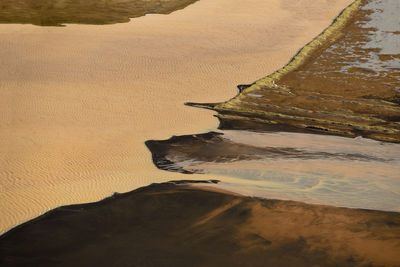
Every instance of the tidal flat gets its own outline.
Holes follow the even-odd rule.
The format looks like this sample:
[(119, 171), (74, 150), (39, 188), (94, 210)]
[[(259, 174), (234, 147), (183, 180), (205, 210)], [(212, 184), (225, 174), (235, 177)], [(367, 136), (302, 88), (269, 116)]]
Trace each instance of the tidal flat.
[[(135, 75), (130, 82), (138, 78), (137, 73), (128, 71), (109, 83), (105, 78), (84, 76), (83, 82), (71, 95), (71, 81), (65, 80), (54, 95), (46, 95), (44, 106), (57, 112), (40, 113), (33, 121), (42, 123), (34, 131), (52, 129), (56, 137), (47, 149), (71, 152), (68, 158), (49, 156), (50, 160), (42, 161), (44, 157), (32, 157), (33, 167), (39, 161), (67, 168), (58, 170), (64, 180), (46, 179), (55, 194), (69, 190), (71, 194), (60, 194), (63, 203), (82, 200), (78, 194), (89, 194), (83, 182), (92, 181), (94, 185), (90, 198), (96, 198), (103, 189), (101, 182), (112, 188), (134, 188), (174, 177), (173, 182), (153, 184), (125, 194), (116, 193), (100, 202), (59, 207), (12, 229), (0, 237), (0, 263), (5, 266), (35, 265), (50, 266), (90, 265), (103, 266), (191, 266), (396, 266), (400, 264), (400, 188), (399, 99), (397, 27), (400, 4), (395, 1), (359, 0), (351, 2), (321, 34), (301, 48), (284, 67), (272, 69), (269, 75), (246, 85), (240, 82), (238, 95), (225, 102), (195, 101), (188, 104), (209, 109), (185, 108), (182, 114), (177, 100), (187, 99), (187, 86), (193, 91), (206, 84), (204, 72), (198, 76), (187, 69), (180, 74), (191, 74), (178, 81), (171, 74), (209, 57), (211, 62), (220, 62), (210, 73), (224, 73), (234, 63), (246, 59), (246, 64), (260, 62), (261, 51), (270, 50), (270, 56), (285, 48), (274, 39), (262, 39), (276, 45), (268, 47), (258, 39), (261, 33), (274, 26), (277, 38), (282, 38), (282, 25), (293, 25), (287, 40), (300, 33), (292, 29), (300, 25), (302, 30), (312, 26), (309, 20), (314, 11), (323, 18), (321, 11), (327, 7), (327, 2), (313, 1), (316, 9), (310, 8), (311, 1), (269, 1), (270, 17), (266, 17), (265, 10), (254, 10), (262, 2), (238, 3), (241, 8), (235, 9), (231, 4), (215, 8), (216, 2), (201, 0), (176, 13), (183, 14), (189, 10), (215, 10), (215, 15), (225, 11), (222, 21), (241, 34), (246, 45), (223, 38), (230, 49), (212, 44), (222, 55), (197, 45), (204, 53), (188, 65), (183, 64), (197, 50), (191, 49), (184, 57), (181, 50), (174, 55), (183, 58), (167, 73), (154, 70), (154, 88), (162, 89), (172, 85), (182, 85), (190, 77), (197, 77), (198, 87), (190, 82), (158, 98), (153, 90), (145, 90), (138, 101), (131, 92), (139, 90), (119, 80), (128, 73)], [(30, 160), (18, 158), (24, 147), (14, 151), (17, 164), (9, 158), (16, 141), (6, 154), (6, 162), (11, 166), (6, 173), (15, 186), (14, 190), (4, 190), (8, 195), (8, 212), (22, 222), (24, 217), (16, 211), (11, 195), (19, 190), (26, 193), (25, 179), (12, 179), (16, 171), (31, 170), (26, 164)], [(235, 80), (230, 75), (256, 75), (258, 65), (248, 65), (248, 73), (241, 68), (210, 81), (207, 98), (225, 98), (217, 84), (226, 86)], [(37, 212), (29, 209), (59, 206), (53, 197), (46, 195), (46, 199), (37, 199), (24, 209), (33, 218)], [(251, 41), (237, 27), (249, 28), (243, 19), (244, 6), (248, 7), (250, 28), (258, 26)], [(6, 87), (29, 77), (29, 72), (16, 74), (12, 69)], [(25, 128), (30, 123), (18, 121), (12, 113), (8, 126)], [(187, 127), (187, 118), (201, 120), (203, 111), (209, 121)], [(59, 107), (70, 97), (69, 107), (80, 107), (69, 113)], [(158, 64), (151, 65), (142, 72), (148, 75), (140, 84), (147, 87), (150, 83), (148, 71)], [(117, 92), (109, 86), (117, 81), (120, 87), (119, 97), (108, 98)], [(114, 65), (119, 67), (133, 51), (125, 48), (123, 58)], [(47, 141), (42, 143), (25, 137), (38, 149), (43, 149)], [(145, 147), (150, 150), (154, 165), (160, 170), (148, 169), (150, 156)], [(150, 58), (156, 62), (167, 61), (163, 49), (158, 58)], [(77, 187), (71, 187), (70, 173), (80, 177), (75, 180)], [(215, 111), (220, 124), (208, 123)], [(108, 64), (101, 74), (116, 74)], [(109, 134), (106, 139), (99, 139), (97, 129)], [(294, 10), (299, 19), (294, 21), (286, 12)], [(128, 166), (122, 175), (118, 170), (121, 162)], [(210, 24), (216, 32), (210, 32), (214, 38), (223, 33)], [(210, 16), (208, 23), (215, 19), (221, 24), (221, 16)], [(98, 89), (102, 85), (104, 91), (98, 104)], [(76, 134), (85, 135), (84, 139), (67, 139)], [(41, 165), (38, 173), (46, 173), (48, 166)], [(33, 189), (37, 190), (36, 180), (29, 180)], [(53, 119), (57, 116), (61, 118), (54, 129)], [(135, 48), (144, 48), (144, 37)], [(65, 133), (69, 121), (74, 127)], [(160, 18), (146, 15), (143, 20)], [(193, 33), (192, 25), (184, 25)], [(62, 101), (51, 102), (61, 96)], [(40, 138), (48, 136), (40, 131)], [(158, 139), (149, 135), (165, 136)], [(192, 39), (196, 45), (201, 39)], [(15, 97), (16, 103), (25, 103)]]
[(219, 103), (186, 103), (191, 106), (210, 109), (218, 112), (219, 130), (207, 133), (175, 136), (167, 140), (150, 140), (145, 143), (152, 152), (154, 162), (160, 169), (183, 173), (199, 173), (225, 176), (220, 185), (227, 189), (254, 196), (302, 201), (343, 207), (373, 209), (400, 212), (400, 145), (400, 108), (399, 104), (400, 88), (399, 72), (400, 68), (400, 49), (398, 33), (400, 18), (396, 15), (400, 10), (400, 3), (396, 1), (375, 1), (359, 0), (352, 3), (337, 16), (330, 26), (297, 52), (287, 65), (271, 74), (248, 85), (238, 85), (239, 93), (232, 99)]
[[(154, 182), (187, 179), (187, 175), (162, 171), (155, 167), (144, 141), (151, 139), (167, 139), (172, 135), (184, 135), (217, 129), (218, 121), (212, 116), (215, 112), (183, 106), (185, 101), (202, 102), (223, 101), (235, 96), (237, 84), (251, 82), (283, 66), (297, 50), (328, 26), (334, 18), (352, 0), (341, 0), (332, 2), (301, 0), (294, 5), (292, 1), (236, 0), (202, 0), (167, 15), (151, 14), (133, 19), (129, 22), (107, 25), (65, 24), (66, 27), (41, 27), (36, 25), (0, 24), (0, 82), (0, 233), (59, 206), (98, 201), (117, 192), (127, 192)], [(195, 175), (190, 179), (211, 179), (206, 175)]]
[(400, 3), (395, 0), (376, 1), (372, 0), (357, 0), (341, 13), (329, 27), (299, 51), (286, 66), (270, 75), (242, 88), (241, 92), (231, 100), (222, 103), (204, 105), (218, 112), (217, 116), (221, 121), (221, 129), (275, 130), (309, 132), (338, 135), (350, 137), (360, 136), (388, 142), (400, 142), (400, 50), (398, 29), (400, 24)]

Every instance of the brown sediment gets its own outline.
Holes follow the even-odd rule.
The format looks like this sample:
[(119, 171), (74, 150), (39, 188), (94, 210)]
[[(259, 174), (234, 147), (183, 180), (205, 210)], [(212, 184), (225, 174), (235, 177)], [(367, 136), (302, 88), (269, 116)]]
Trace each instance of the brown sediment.
[(383, 61), (398, 59), (400, 59), (400, 54), (381, 54), (379, 55), (378, 55), (380, 60)]
[(64, 24), (109, 24), (127, 22), (132, 18), (143, 16), (150, 13), (167, 14), (179, 9), (181, 9), (197, 1), (198, 0), (109, 0), (105, 1), (91, 0), (69, 0), (71, 1), (55, 0), (50, 1), (44, 0), (38, 0), (34, 1), (26, 0), (2, 0), (0, 4), (0, 23), (23, 23), (44, 26), (60, 26)]
[(395, 266), (400, 264), (400, 214), (396, 213), (331, 207), (290, 201), (269, 200), (246, 197), (192, 186), (168, 183), (151, 185), (126, 194), (116, 195), (99, 203), (60, 207), (3, 235), (0, 239), (0, 265), (5, 266), (72, 266), (78, 263), (82, 266), (340, 266)]
[(362, 45), (368, 42), (370, 34), (378, 29), (373, 28), (361, 27), (368, 22), (371, 11), (363, 8), (371, 1), (363, 0), (358, 0), (345, 9), (336, 19), (333, 24), (306, 46), (283, 68), (247, 87), (231, 100), (213, 105), (213, 109), (218, 112), (217, 116), (221, 121), (220, 129), (283, 130), (302, 131), (347, 136), (351, 137), (361, 136), (383, 141), (400, 142), (400, 70), (396, 68), (388, 68), (381, 71), (377, 71), (358, 64), (366, 61), (375, 54), (381, 61), (392, 59), (397, 59), (399, 55), (388, 55), (380, 54), (380, 48), (363, 48)]
[[(234, 96), (233, 86), (247, 80), (251, 81), (276, 69), (290, 59), (291, 54), (323, 29), (350, 0), (325, 1), (298, 0), (294, 6), (292, 1), (280, 0), (203, 0), (167, 16), (151, 15), (109, 26), (73, 25), (66, 27), (38, 27), (30, 25), (0, 24), (0, 55), (1, 61), (0, 82), (0, 233), (49, 210), (62, 205), (97, 201), (115, 192), (125, 192), (155, 182), (188, 178), (180, 174), (161, 171), (154, 167), (149, 153), (144, 144), (144, 140), (169, 138), (173, 134), (180, 135), (199, 132), (217, 127), (217, 122), (210, 111), (184, 107), (182, 103), (186, 101), (206, 102), (213, 101), (219, 102)], [(259, 58), (268, 58), (267, 63)]]

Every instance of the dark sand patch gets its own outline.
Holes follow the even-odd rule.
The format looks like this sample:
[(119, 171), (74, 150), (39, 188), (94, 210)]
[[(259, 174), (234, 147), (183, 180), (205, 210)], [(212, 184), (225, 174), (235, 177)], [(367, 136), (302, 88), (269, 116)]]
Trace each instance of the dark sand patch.
[(162, 14), (168, 14), (176, 10), (181, 9), (197, 1), (198, 0), (108, 0), (104, 1), (94, 0), (72, 0), (68, 1), (60, 0), (37, 0), (33, 1), (29, 0), (0, 0), (0, 23), (14, 23), (31, 24), (43, 26), (61, 26), (64, 24), (109, 24), (127, 22), (132, 18), (138, 17), (153, 13)]
[(0, 266), (216, 266), (384, 266), (392, 266), (400, 264), (400, 214), (396, 213), (339, 208), (304, 204), (299, 202), (258, 199), (205, 190), (190, 186), (168, 183), (152, 185), (126, 194), (117, 195), (97, 203), (60, 207), (3, 235), (0, 239)]

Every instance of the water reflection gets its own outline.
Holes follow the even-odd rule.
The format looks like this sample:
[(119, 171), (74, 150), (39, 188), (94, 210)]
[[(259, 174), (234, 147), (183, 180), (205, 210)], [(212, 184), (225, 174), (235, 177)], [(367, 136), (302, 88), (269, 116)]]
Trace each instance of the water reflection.
[(287, 199), (340, 206), (396, 211), (400, 211), (400, 145), (380, 142), (362, 138), (349, 138), (297, 133), (257, 133), (245, 131), (223, 131), (196, 135), (176, 136), (164, 141), (147, 141), (146, 144), (152, 153), (154, 162), (159, 169), (189, 173), (204, 173), (212, 175), (227, 176), (222, 185), (231, 190), (251, 195)]
[(14, 23), (31, 24), (43, 26), (60, 26), (64, 24), (110, 24), (115, 23), (128, 22), (130, 18), (139, 17), (150, 13), (167, 14), (179, 9), (181, 9), (198, 0), (67, 0), (0, 0), (0, 23)]

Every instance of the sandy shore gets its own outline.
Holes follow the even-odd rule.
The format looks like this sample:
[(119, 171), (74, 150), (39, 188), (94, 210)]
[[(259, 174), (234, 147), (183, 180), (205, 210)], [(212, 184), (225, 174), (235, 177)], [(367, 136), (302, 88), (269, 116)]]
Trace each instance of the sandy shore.
[(223, 101), (236, 95), (236, 84), (251, 82), (283, 66), (296, 51), (330, 24), (332, 20), (351, 0), (328, 1), (324, 0), (312, 1), (263, 0), (202, 0), (170, 15), (148, 15), (125, 24), (105, 26), (71, 25), (64, 27), (40, 27), (29, 25), (0, 25), (0, 149), (0, 232), (60, 205), (96, 201), (116, 192), (125, 192), (150, 183), (176, 179), (188, 179), (183, 175), (161, 172), (152, 164), (150, 152), (145, 148), (144, 141), (150, 139), (165, 139), (173, 135), (203, 132), (217, 127), (217, 121), (211, 116), (213, 112), (182, 106), (185, 101), (204, 102)]
[(376, 1), (372, 0), (357, 0), (342, 12), (328, 28), (300, 50), (286, 66), (250, 85), (234, 98), (223, 103), (212, 105), (213, 109), (218, 111), (222, 129), (247, 129), (263, 131), (275, 130), (308, 132), (355, 137), (360, 136), (382, 141), (400, 143), (400, 50), (399, 41), (400, 19), (397, 15), (400, 11), (400, 3), (395, 0)]
[(0, 265), (5, 266), (72, 266), (78, 264), (82, 266), (342, 266), (398, 266), (400, 262), (400, 213), (350, 209), (313, 205), (290, 201), (264, 200), (236, 195), (184, 185), (158, 184), (136, 190), (130, 193), (116, 196), (98, 203), (62, 207), (17, 228), (0, 237)]

